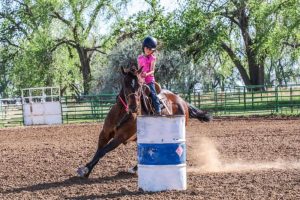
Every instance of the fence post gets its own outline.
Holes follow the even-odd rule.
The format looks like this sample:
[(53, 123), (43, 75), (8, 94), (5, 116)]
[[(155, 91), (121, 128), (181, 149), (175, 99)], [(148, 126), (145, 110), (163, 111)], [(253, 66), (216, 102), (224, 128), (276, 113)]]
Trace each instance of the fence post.
[(24, 116), (24, 103), (23, 99), (21, 100), (22, 104), (22, 125), (24, 126), (25, 125)]
[(64, 124), (63, 113), (62, 99), (62, 97), (59, 97), (59, 99), (61, 110), (61, 114), (62, 124)]
[(226, 114), (226, 103), (227, 99), (225, 98), (227, 98), (226, 91), (224, 91), (224, 114)]
[(100, 108), (99, 121), (103, 120), (104, 116), (104, 106), (103, 108), (104, 104), (103, 102), (105, 101), (103, 100), (102, 100), (99, 96), (99, 104)]
[(293, 113), (293, 103), (294, 105), (293, 100), (293, 95), (292, 97), (293, 93), (292, 87), (290, 87), (290, 98), (291, 106), (290, 104), (291, 108), (291, 113)]
[(69, 97), (65, 96), (65, 100), (66, 108), (67, 108), (66, 111), (67, 109), (66, 114), (67, 123), (69, 123), (68, 116), (68, 104), (67, 100), (68, 102), (68, 98)]
[(254, 107), (254, 88), (255, 87), (251, 88), (251, 92), (252, 98), (251, 96), (252, 100), (252, 110)]
[(278, 102), (278, 86), (275, 86), (275, 104), (276, 108), (274, 109), (276, 109), (276, 113), (280, 112), (279, 111), (278, 105), (279, 107)]
[(240, 92), (240, 88), (238, 88), (238, 93), (239, 105), (241, 103)]
[(246, 112), (246, 93), (245, 89), (246, 91), (246, 86), (243, 87), (243, 91), (244, 105), (244, 112)]
[(97, 111), (96, 112), (97, 107), (96, 109), (97, 105), (97, 102), (96, 104), (95, 97), (93, 96), (89, 99), (91, 107), (92, 117), (93, 122), (94, 122), (96, 117), (95, 118)]
[(201, 104), (200, 96), (200, 92), (199, 90), (197, 94), (198, 96), (198, 108), (200, 108)]
[(214, 94), (215, 108), (219, 105), (218, 104), (217, 91), (218, 90), (214, 89)]

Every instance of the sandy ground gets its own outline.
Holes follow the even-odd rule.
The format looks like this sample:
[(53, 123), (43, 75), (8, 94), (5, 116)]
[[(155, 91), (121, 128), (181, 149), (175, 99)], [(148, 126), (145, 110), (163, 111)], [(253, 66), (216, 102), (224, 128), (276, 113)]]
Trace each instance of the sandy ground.
[(76, 177), (76, 170), (78, 166), (83, 165), (90, 159), (95, 151), (98, 135), (102, 124), (82, 124), (55, 126), (43, 126), (0, 129), (0, 199), (118, 199), (254, 199), (300, 199), (300, 119), (260, 119), (217, 119), (209, 123), (202, 123), (194, 120), (190, 121), (187, 130), (187, 153), (188, 189), (184, 191), (171, 191), (152, 193), (138, 190), (137, 176), (126, 173), (127, 169), (136, 163), (136, 143), (123, 145), (103, 158), (95, 168), (88, 180)]

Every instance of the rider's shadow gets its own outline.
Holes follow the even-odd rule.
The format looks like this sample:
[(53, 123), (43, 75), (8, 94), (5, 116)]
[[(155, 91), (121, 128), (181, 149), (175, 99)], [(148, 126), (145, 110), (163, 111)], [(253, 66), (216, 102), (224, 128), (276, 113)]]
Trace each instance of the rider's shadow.
[(135, 175), (125, 172), (119, 172), (119, 173), (113, 176), (109, 176), (97, 178), (92, 178), (86, 179), (88, 178), (75, 177), (71, 177), (62, 181), (53, 182), (45, 183), (41, 183), (24, 187), (8, 189), (2, 192), (4, 194), (10, 194), (19, 193), (25, 191), (33, 192), (42, 190), (46, 190), (56, 188), (72, 186), (77, 185), (90, 185), (94, 184), (107, 183), (118, 180), (123, 179), (130, 179), (135, 177)]

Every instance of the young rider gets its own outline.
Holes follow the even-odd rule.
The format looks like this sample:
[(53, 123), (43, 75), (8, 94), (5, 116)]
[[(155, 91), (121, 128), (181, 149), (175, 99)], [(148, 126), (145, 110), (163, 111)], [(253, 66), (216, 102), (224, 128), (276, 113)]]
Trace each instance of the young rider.
[(156, 93), (155, 86), (155, 80), (154, 73), (155, 69), (156, 57), (155, 58), (154, 53), (156, 50), (157, 42), (155, 38), (149, 36), (144, 39), (142, 46), (143, 54), (138, 56), (138, 63), (139, 67), (142, 67), (142, 76), (145, 80), (145, 82), (149, 87), (151, 91), (151, 96), (150, 94), (155, 110), (155, 114), (159, 115), (161, 114), (161, 110), (159, 100)]

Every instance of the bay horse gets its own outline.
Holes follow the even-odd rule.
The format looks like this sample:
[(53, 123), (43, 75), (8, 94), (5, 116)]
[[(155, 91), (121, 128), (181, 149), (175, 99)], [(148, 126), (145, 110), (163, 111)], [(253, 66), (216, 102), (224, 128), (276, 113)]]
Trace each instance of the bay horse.
[[(122, 68), (123, 77), (121, 90), (117, 97), (116, 103), (113, 105), (105, 119), (104, 124), (99, 136), (97, 150), (90, 162), (89, 162), (83, 167), (78, 168), (77, 172), (79, 176), (88, 178), (95, 165), (99, 162), (99, 160), (109, 152), (115, 149), (121, 144), (125, 144), (130, 141), (136, 141), (136, 137), (137, 125), (136, 127), (137, 116), (143, 114), (150, 114), (149, 110), (145, 109), (148, 105), (144, 101), (146, 93), (143, 86), (143, 80), (141, 77), (141, 68), (139, 69), (132, 67), (126, 70)], [(165, 100), (164, 107), (162, 110), (162, 115), (185, 115), (187, 125), (188, 118), (196, 118), (202, 121), (211, 121), (211, 116), (207, 113), (199, 110), (183, 100), (182, 98), (168, 90), (161, 90), (159, 93), (159, 97)], [(136, 171), (138, 166), (135, 166), (132, 170)]]

